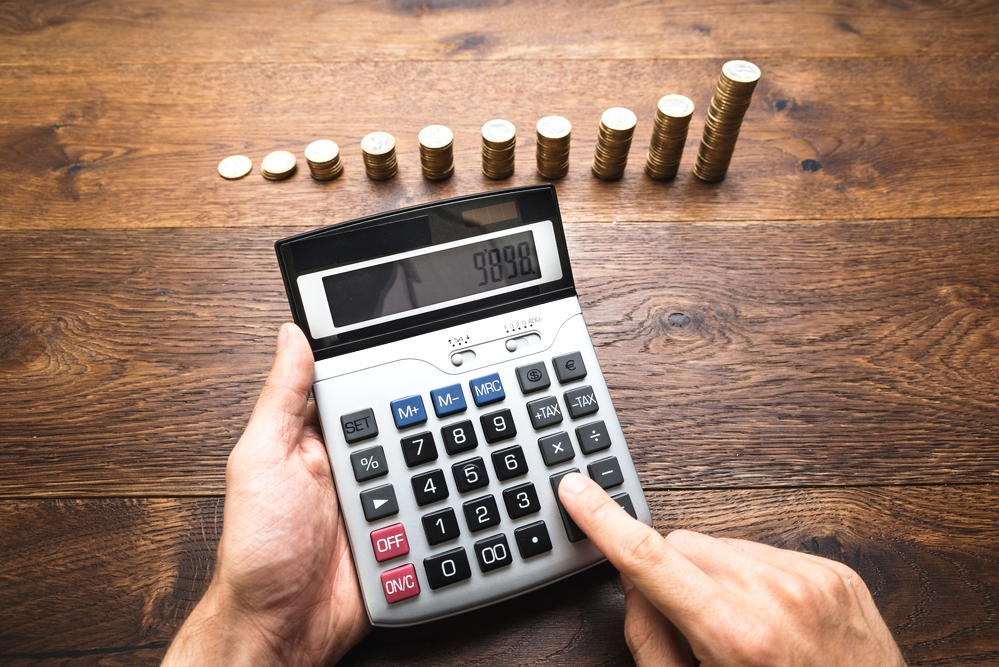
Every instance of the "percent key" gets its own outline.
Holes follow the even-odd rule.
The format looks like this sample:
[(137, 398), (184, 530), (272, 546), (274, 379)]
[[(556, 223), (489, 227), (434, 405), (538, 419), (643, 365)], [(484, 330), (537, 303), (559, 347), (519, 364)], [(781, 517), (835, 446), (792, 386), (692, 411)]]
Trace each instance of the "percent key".
[(356, 481), (360, 482), (379, 477), (387, 474), (388, 470), (384, 452), (382, 446), (376, 446), (353, 453), (350, 458), (354, 474)]

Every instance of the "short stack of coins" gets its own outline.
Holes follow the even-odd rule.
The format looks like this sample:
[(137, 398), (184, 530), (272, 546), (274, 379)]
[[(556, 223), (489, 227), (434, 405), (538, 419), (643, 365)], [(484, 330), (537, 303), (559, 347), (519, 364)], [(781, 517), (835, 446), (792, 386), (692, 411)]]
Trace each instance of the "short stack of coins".
[(514, 172), (515, 162), (516, 128), (511, 122), (501, 119), (493, 119), (484, 124), (481, 131), (482, 137), (482, 172), (488, 178), (498, 180), (509, 178)]
[(539, 120), (536, 127), (537, 135), (537, 149), (536, 154), (538, 174), (543, 178), (551, 180), (561, 179), (567, 175), (569, 167), (570, 142), (572, 126), (568, 120), (560, 116), (546, 116)]
[(627, 109), (619, 107), (608, 109), (602, 114), (594, 159), (592, 165), (592, 171), (594, 175), (603, 180), (611, 181), (619, 179), (623, 174), (625, 169), (637, 119), (634, 113)]
[(658, 102), (653, 132), (645, 168), (646, 174), (651, 178), (662, 181), (673, 179), (677, 174), (687, 136), (689, 124), (695, 106), (688, 97), (673, 94), (662, 97)]
[(761, 75), (760, 69), (755, 65), (746, 61), (734, 60), (724, 64), (708, 111), (698, 154), (693, 171), (697, 178), (706, 182), (721, 181), (726, 175), (739, 133), (743, 118), (750, 104), (753, 92)]
[(395, 148), (396, 144), (394, 137), (390, 133), (377, 131), (366, 135), (361, 142), (362, 157), (368, 177), (377, 181), (388, 180), (395, 176), (398, 170)]
[(453, 132), (448, 128), (441, 125), (431, 125), (422, 129), (418, 136), (422, 170), (426, 178), (433, 181), (447, 180), (454, 172), (453, 154)]
[(294, 172), (297, 166), (297, 160), (294, 154), (287, 151), (280, 150), (269, 153), (263, 160), (261, 164), (261, 174), (265, 179), (273, 181), (283, 180), (291, 176)]
[(304, 151), (305, 156), (312, 178), (318, 181), (330, 181), (340, 176), (344, 172), (338, 145), (334, 142), (329, 140), (318, 140), (309, 144)]

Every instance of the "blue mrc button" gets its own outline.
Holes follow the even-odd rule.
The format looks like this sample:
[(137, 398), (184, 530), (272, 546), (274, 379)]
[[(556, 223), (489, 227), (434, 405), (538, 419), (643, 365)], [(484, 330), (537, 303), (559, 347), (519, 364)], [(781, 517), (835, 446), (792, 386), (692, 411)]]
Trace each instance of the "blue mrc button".
[(466, 402), (460, 384), (456, 384), (451, 386), (433, 390), (431, 392), (431, 398), (435, 412), (438, 417), (442, 417), (466, 410)]
[(482, 406), (503, 400), (505, 397), (505, 392), (502, 384), (499, 375), (494, 373), (494, 374), (480, 378), (474, 379), (469, 382), (470, 387), (474, 401), (477, 406)]
[(415, 395), (408, 397), (399, 399), (392, 401), (390, 405), (395, 423), (399, 430), (414, 424), (419, 424), (427, 421), (427, 415), (421, 395)]

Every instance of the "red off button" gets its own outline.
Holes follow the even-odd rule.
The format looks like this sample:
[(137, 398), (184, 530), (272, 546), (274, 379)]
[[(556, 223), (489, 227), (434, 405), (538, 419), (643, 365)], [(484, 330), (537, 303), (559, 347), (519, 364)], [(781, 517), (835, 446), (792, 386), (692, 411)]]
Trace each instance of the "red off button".
[(401, 556), (409, 553), (409, 546), (403, 524), (399, 523), (371, 532), (371, 539), (377, 562), (381, 562)]
[(380, 576), (386, 600), (390, 604), (418, 595), (420, 591), (415, 569), (411, 563), (385, 572)]

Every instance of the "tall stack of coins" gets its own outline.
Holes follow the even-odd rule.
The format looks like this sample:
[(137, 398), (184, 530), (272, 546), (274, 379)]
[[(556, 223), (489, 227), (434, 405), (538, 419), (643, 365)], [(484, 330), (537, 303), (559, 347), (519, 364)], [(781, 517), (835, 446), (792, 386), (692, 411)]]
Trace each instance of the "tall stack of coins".
[(309, 144), (304, 151), (305, 156), (312, 178), (319, 181), (330, 181), (340, 176), (344, 170), (340, 157), (338, 144), (329, 140), (318, 140)]
[(366, 172), (369, 178), (379, 181), (391, 179), (397, 172), (397, 160), (395, 150), (396, 143), (393, 135), (386, 132), (372, 132), (364, 137), (361, 142), (362, 155)]
[(761, 75), (760, 69), (755, 65), (746, 61), (734, 60), (724, 64), (708, 111), (698, 154), (693, 171), (698, 179), (708, 182), (720, 181), (725, 177), (736, 143), (744, 115), (750, 104), (753, 92)]
[(673, 94), (663, 97), (658, 101), (654, 129), (644, 172), (651, 178), (663, 181), (675, 178), (678, 170), (687, 136), (689, 123), (694, 109), (694, 103), (685, 96)]
[(570, 142), (572, 126), (568, 120), (560, 116), (546, 116), (539, 120), (536, 127), (537, 135), (537, 171), (543, 178), (551, 180), (561, 179), (567, 175), (569, 167)]
[(481, 131), (482, 137), (482, 172), (486, 177), (497, 180), (509, 178), (514, 173), (515, 161), (516, 131), (515, 126), (508, 121), (501, 119), (494, 119), (484, 124)]
[(263, 160), (261, 164), (261, 173), (265, 179), (274, 181), (283, 180), (291, 176), (295, 171), (297, 164), (297, 159), (293, 153), (281, 150), (269, 153)]
[(602, 114), (594, 159), (591, 167), (594, 175), (603, 180), (611, 181), (620, 178), (624, 173), (637, 119), (635, 114), (627, 109), (619, 107), (608, 109)]
[(422, 129), (418, 136), (422, 170), (426, 178), (433, 181), (445, 180), (451, 176), (454, 170), (453, 157), (453, 132), (448, 128), (441, 125), (431, 125)]

